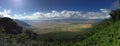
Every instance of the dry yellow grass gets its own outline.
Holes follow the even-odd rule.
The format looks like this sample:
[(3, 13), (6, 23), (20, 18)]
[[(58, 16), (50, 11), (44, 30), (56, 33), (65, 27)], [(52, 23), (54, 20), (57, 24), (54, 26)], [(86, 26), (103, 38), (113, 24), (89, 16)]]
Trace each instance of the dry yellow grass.
[(61, 32), (65, 31), (72, 32), (81, 31), (79, 30), (86, 29), (92, 27), (92, 24), (77, 24), (63, 23), (49, 23), (45, 24), (36, 24), (32, 26), (36, 28), (35, 32), (36, 31), (38, 33), (43, 34), (43, 33), (56, 32)]
[(86, 29), (92, 27), (92, 24), (73, 24), (75, 25), (70, 25), (62, 29), (64, 30), (72, 32), (80, 31), (82, 29)]

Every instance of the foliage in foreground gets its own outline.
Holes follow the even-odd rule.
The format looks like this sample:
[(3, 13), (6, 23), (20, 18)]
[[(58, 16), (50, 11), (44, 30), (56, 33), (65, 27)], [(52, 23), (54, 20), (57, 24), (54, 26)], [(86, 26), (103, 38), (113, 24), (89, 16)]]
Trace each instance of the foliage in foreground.
[(103, 22), (99, 25), (98, 24), (98, 29), (95, 30), (98, 30), (96, 33), (84, 40), (80, 42), (76, 43), (75, 44), (75, 45), (84, 46), (120, 46), (120, 9), (116, 9), (118, 10), (114, 10), (110, 13), (111, 17), (110, 19)]
[(106, 26), (103, 30), (102, 28), (101, 30), (97, 32), (93, 35), (86, 39), (81, 42), (75, 43), (75, 45), (88, 46), (120, 46), (120, 26), (119, 28), (120, 24), (120, 20), (119, 22), (111, 23), (111, 25), (107, 27)]

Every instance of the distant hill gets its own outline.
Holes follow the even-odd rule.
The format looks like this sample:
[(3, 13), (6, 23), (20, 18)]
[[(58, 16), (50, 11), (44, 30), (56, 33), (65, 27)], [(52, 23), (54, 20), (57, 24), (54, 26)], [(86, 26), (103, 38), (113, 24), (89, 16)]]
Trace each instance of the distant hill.
[(15, 22), (19, 24), (18, 25), (22, 26), (23, 27), (27, 27), (31, 26), (31, 25), (21, 20), (14, 19)]
[(22, 27), (17, 24), (13, 19), (7, 17), (4, 17), (0, 18), (0, 27), (3, 29), (1, 30), (0, 31), (7, 33), (17, 34), (18, 33), (22, 33)]
[(31, 24), (37, 24), (40, 23), (38, 24), (43, 23), (57, 23), (61, 22), (72, 23), (83, 23), (96, 24), (104, 20), (105, 19), (74, 19), (69, 18), (65, 19), (58, 19), (46, 20), (22, 20), (25, 22)]

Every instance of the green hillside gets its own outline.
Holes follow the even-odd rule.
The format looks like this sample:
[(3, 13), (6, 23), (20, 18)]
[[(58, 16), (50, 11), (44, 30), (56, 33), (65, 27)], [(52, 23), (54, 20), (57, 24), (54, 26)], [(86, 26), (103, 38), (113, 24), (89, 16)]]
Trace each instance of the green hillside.
[(120, 46), (120, 9), (116, 9), (118, 10), (114, 10), (109, 14), (111, 15), (111, 19), (108, 20), (103, 22), (99, 25), (97, 27), (99, 28), (95, 30), (99, 30), (96, 32), (91, 36), (87, 38), (81, 42), (75, 43), (75, 46), (79, 45), (80, 46)]
[(81, 42), (75, 43), (76, 46), (78, 45), (81, 46), (120, 46), (120, 26), (119, 28), (120, 24), (120, 21), (117, 22), (113, 23), (112, 23), (108, 26), (100, 30), (97, 31), (99, 32), (97, 32), (88, 38), (84, 40)]

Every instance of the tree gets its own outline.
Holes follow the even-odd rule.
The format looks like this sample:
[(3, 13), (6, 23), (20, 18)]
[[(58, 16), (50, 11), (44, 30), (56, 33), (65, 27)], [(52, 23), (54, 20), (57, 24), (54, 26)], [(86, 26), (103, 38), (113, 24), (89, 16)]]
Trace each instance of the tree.
[(117, 21), (120, 20), (120, 9), (116, 9), (118, 10), (113, 10), (110, 14), (111, 18), (113, 21)]

